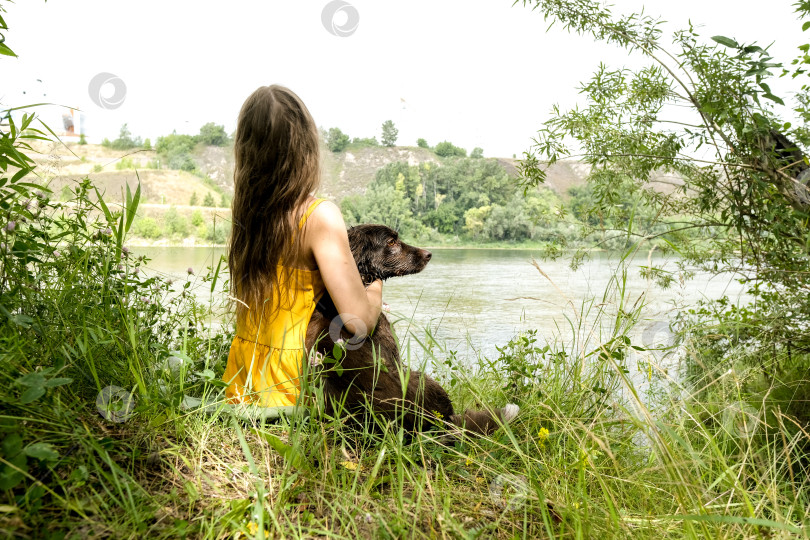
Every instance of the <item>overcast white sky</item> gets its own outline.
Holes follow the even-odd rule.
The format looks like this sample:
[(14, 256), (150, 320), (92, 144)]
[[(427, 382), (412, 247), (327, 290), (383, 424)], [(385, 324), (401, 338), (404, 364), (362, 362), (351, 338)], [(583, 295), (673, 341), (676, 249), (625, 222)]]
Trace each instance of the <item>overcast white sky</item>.
[[(46, 100), (83, 109), (86, 116), (86, 131), (91, 139), (116, 138), (120, 125), (127, 121), (133, 134), (152, 138), (172, 132), (197, 133), (201, 124), (213, 120), (232, 132), (241, 103), (257, 86), (275, 83), (287, 85), (302, 97), (320, 127), (338, 126), (351, 136), (380, 136), (381, 122), (391, 118), (400, 129), (399, 144), (413, 145), (419, 136), (434, 144), (445, 139), (465, 148), (483, 147), (486, 156), (509, 156), (523, 152), (555, 103), (569, 106), (580, 100), (576, 89), (602, 61), (615, 67), (639, 65), (623, 51), (553, 27), (550, 32), (540, 15), (509, 0), (350, 0), (360, 17), (356, 32), (345, 38), (328, 33), (320, 19), (327, 0), (232, 0), (225, 2), (194, 0), (49, 0), (20, 0), (9, 6), (5, 19), (11, 28), (6, 40), (20, 58), (0, 57), (0, 103), (13, 106)], [(810, 41), (793, 13), (792, 0), (665, 0), (614, 0), (614, 11), (624, 13), (641, 8), (682, 28), (690, 18), (706, 37), (721, 34), (747, 42), (771, 43), (777, 60), (791, 61), (798, 45)], [(103, 109), (89, 100), (88, 83), (100, 71), (116, 74), (128, 87), (123, 105), (114, 110)], [(44, 116), (61, 129), (61, 112), (55, 109)]]

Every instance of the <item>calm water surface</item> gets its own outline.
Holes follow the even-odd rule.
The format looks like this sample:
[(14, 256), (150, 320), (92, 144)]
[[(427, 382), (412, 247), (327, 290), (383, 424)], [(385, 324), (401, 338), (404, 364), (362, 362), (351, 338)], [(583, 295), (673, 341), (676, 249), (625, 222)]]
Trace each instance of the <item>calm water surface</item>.
[[(605, 322), (595, 327), (590, 322), (598, 308), (588, 306), (601, 306), (609, 313), (615, 313), (620, 299), (616, 293), (603, 300), (605, 291), (618, 266), (619, 257), (601, 253), (585, 263), (576, 271), (572, 271), (565, 260), (538, 262), (546, 277), (531, 264), (531, 259), (538, 254), (532, 250), (444, 249), (436, 248), (431, 262), (421, 274), (388, 280), (383, 287), (384, 301), (391, 306), (391, 319), (402, 318), (395, 326), (401, 337), (410, 332), (424, 342), (426, 328), (440, 344), (440, 349), (456, 351), (459, 359), (475, 364), (479, 355), (497, 359), (496, 346), (503, 346), (520, 331), (537, 330), (539, 339), (569, 342), (574, 334), (569, 321), (586, 320), (579, 337), (604, 329)], [(635, 343), (651, 345), (671, 340), (667, 322), (676, 311), (703, 298), (717, 298), (727, 294), (732, 302), (740, 301), (742, 286), (730, 277), (721, 278), (703, 274), (665, 290), (640, 276), (639, 267), (647, 265), (647, 256), (642, 256), (628, 267), (626, 297), (631, 304), (640, 299), (647, 304), (641, 321), (631, 335)], [(189, 266), (196, 272), (192, 279), (199, 283), (198, 294), (207, 300), (210, 294), (210, 284), (202, 283), (199, 277), (225, 253), (225, 249), (207, 248), (142, 247), (132, 249), (153, 259), (149, 264), (151, 271), (185, 280)], [(653, 256), (653, 262), (675, 269), (674, 260)]]

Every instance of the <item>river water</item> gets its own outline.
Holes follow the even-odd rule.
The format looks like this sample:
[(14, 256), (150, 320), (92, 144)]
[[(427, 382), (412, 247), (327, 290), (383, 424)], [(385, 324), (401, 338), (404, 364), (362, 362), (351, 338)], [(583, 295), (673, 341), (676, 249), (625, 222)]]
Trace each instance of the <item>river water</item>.
[[(569, 268), (567, 260), (537, 261), (542, 273), (531, 263), (537, 252), (529, 250), (467, 249), (437, 249), (430, 263), (421, 274), (388, 280), (383, 287), (383, 299), (390, 307), (389, 319), (398, 320), (395, 327), (400, 337), (411, 335), (423, 343), (429, 342), (428, 334), (436, 340), (435, 351), (439, 357), (451, 350), (468, 365), (475, 365), (481, 356), (491, 359), (498, 358), (497, 346), (503, 346), (519, 332), (536, 329), (539, 342), (552, 341), (570, 343), (576, 334), (581, 343), (587, 335), (598, 342), (599, 332), (605, 332), (612, 319), (604, 317), (601, 323), (593, 324), (594, 314), (602, 308), (608, 315), (617, 313), (620, 299), (616, 293), (603, 297), (608, 285), (621, 267), (619, 256), (600, 252), (574, 271)], [(634, 344), (650, 346), (668, 344), (672, 339), (668, 323), (676, 312), (705, 298), (718, 298), (726, 294), (732, 302), (743, 302), (742, 286), (730, 276), (720, 277), (698, 273), (692, 279), (676, 281), (672, 287), (664, 289), (640, 275), (639, 268), (649, 263), (646, 253), (626, 266), (625, 310), (638, 301), (645, 303), (641, 319), (630, 334)], [(149, 256), (148, 270), (183, 280), (189, 278), (187, 268), (193, 268), (196, 293), (202, 300), (210, 300), (210, 284), (200, 280), (208, 266), (215, 265), (226, 250), (219, 248), (143, 247), (132, 249), (135, 253)], [(675, 259), (653, 255), (651, 260), (654, 265), (676, 270)], [(417, 359), (421, 347), (411, 340)], [(223, 293), (215, 293), (214, 300), (222, 300)], [(227, 265), (223, 263), (222, 272), (226, 273)]]

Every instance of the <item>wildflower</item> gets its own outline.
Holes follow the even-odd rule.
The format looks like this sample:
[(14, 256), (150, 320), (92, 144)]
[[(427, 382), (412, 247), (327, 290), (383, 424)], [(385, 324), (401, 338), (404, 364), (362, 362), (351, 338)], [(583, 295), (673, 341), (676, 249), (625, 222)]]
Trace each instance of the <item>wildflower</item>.
[(187, 269), (187, 273), (190, 275), (194, 275), (194, 271), (193, 268), (190, 267)]
[(382, 310), (386, 312), (390, 312), (391, 311), (390, 306), (389, 304), (385, 303), (383, 303), (382, 306)]
[(335, 345), (341, 348), (345, 348), (345, 343), (344, 339), (340, 338), (336, 341), (335, 340)]
[(101, 232), (105, 235), (108, 236), (112, 235), (112, 229), (108, 227)]
[(135, 267), (132, 272), (133, 277), (138, 275), (140, 270), (139, 269), (138, 267)]
[(439, 419), (443, 419), (443, 415), (439, 412), (435, 410), (432, 410), (433, 414)]
[(321, 353), (317, 351), (315, 351), (313, 355), (310, 356), (310, 366), (312, 367), (316, 367), (322, 365), (324, 359), (324, 355)]
[(12, 232), (15, 230), (16, 226), (16, 222), (14, 221), (8, 221), (6, 228), (6, 229), (8, 232)]
[(549, 437), (549, 432), (548, 428), (543, 427), (537, 432), (538, 441), (540, 448), (544, 448), (545, 444)]
[(130, 249), (128, 247), (124, 246), (123, 246), (121, 250), (122, 252), (122, 258), (130, 253)]
[(357, 463), (350, 461), (343, 461), (339, 464), (348, 470), (349, 470), (353, 471), (358, 469), (362, 470), (362, 466)]
[(53, 256), (54, 258), (58, 258), (62, 255), (61, 254), (58, 250), (54, 250), (53, 252)]
[(484, 484), (485, 483), (485, 479), (482, 477), (476, 477), (475, 479), (476, 483), (480, 484)]
[(465, 462), (465, 465), (469, 467), (472, 463), (473, 463), (472, 458), (468, 457)]

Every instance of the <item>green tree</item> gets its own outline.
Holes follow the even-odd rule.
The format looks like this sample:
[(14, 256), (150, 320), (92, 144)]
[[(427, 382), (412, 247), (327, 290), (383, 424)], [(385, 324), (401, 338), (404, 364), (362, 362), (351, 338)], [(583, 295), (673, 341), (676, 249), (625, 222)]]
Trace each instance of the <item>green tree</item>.
[(465, 157), (467, 152), (463, 148), (457, 147), (448, 141), (444, 141), (437, 144), (434, 149), (434, 152), (438, 155), (442, 157), (452, 157), (450, 156)]
[(202, 126), (199, 133), (196, 137), (197, 141), (209, 146), (224, 146), (229, 142), (229, 138), (224, 126), (209, 122)]
[(191, 223), (194, 227), (198, 227), (204, 223), (204, 218), (202, 212), (199, 210), (195, 210), (192, 214), (190, 219)]
[(421, 148), (429, 148), (429, 146), (427, 142), (424, 138), (421, 138), (417, 139), (417, 146)]
[(352, 140), (352, 144), (361, 146), (376, 147), (380, 145), (375, 136), (370, 138), (355, 138)]
[(349, 136), (345, 134), (338, 128), (334, 127), (329, 129), (326, 140), (327, 147), (333, 152), (338, 153), (343, 151), (348, 145), (350, 141)]
[(396, 190), (393, 186), (373, 183), (363, 196), (350, 196), (341, 201), (341, 208), (346, 220), (349, 224), (368, 223), (376, 223), (383, 224), (402, 231), (411, 232), (418, 228), (417, 223), (413, 220), (409, 202), (403, 192)]
[(397, 139), (398, 135), (398, 131), (394, 124), (392, 120), (386, 120), (382, 125), (382, 143), (384, 146), (391, 147), (395, 146)]
[(203, 206), (208, 207), (215, 207), (216, 203), (214, 198), (211, 192), (209, 192), (211, 191), (207, 192), (203, 200)]
[(471, 234), (473, 238), (477, 238), (483, 231), (485, 222), (492, 210), (492, 206), (486, 205), (480, 207), (468, 209), (464, 214), (465, 223), (464, 228), (467, 232)]
[[(569, 29), (647, 57), (648, 66), (634, 71), (602, 65), (582, 90), (589, 100), (585, 107), (570, 111), (555, 108), (555, 115), (543, 125), (520, 167), (525, 186), (544, 182), (546, 164), (572, 156), (572, 147), (591, 170), (588, 179), (591, 198), (577, 212), (583, 216), (599, 215), (599, 225), (606, 233), (634, 239), (641, 245), (663, 235), (680, 255), (682, 270), (695, 266), (711, 273), (732, 272), (750, 286), (748, 292), (756, 299), (745, 318), (752, 332), (742, 341), (738, 329), (735, 339), (767, 356), (790, 355), (790, 347), (810, 348), (810, 274), (806, 270), (810, 264), (810, 195), (807, 180), (810, 168), (801, 145), (810, 143), (808, 85), (796, 87), (797, 101), (790, 107), (771, 91), (769, 80), (783, 68), (765, 48), (718, 35), (704, 41), (691, 26), (672, 35), (673, 50), (666, 50), (659, 21), (644, 14), (618, 17), (596, 0), (528, 1), (522, 2)], [(651, 189), (651, 182), (663, 172), (676, 176), (680, 184), (674, 194)], [(803, 45), (792, 72), (795, 81), (808, 70), (810, 44)], [(646, 231), (638, 229), (632, 208), (649, 208)], [(733, 320), (739, 313), (720, 306), (712, 312)], [(648, 272), (664, 281), (672, 275), (662, 268), (652, 268)], [(810, 11), (810, 2), (796, 4), (803, 17)], [(803, 124), (794, 126), (784, 118), (798, 115)], [(773, 325), (790, 312), (790, 324)], [(687, 111), (674, 119), (672, 111)]]
[(470, 155), (471, 158), (483, 158), (483, 149), (479, 147), (475, 147), (472, 151)]
[(176, 237), (186, 237), (189, 232), (189, 224), (185, 217), (179, 213), (175, 207), (171, 206), (164, 215), (163, 219), (166, 233), (171, 236)]
[(192, 206), (197, 206), (199, 202), (198, 197), (196, 192), (193, 192), (193, 193), (190, 198), (189, 205)]
[(156, 152), (164, 159), (164, 162), (168, 168), (189, 171), (194, 171), (196, 168), (196, 164), (192, 156), (196, 144), (193, 136), (174, 133), (170, 135), (158, 137), (155, 147)]
[(121, 127), (119, 133), (119, 137), (113, 141), (109, 141), (106, 137), (102, 142), (102, 146), (104, 146), (116, 150), (127, 150), (139, 147), (143, 144), (140, 137), (133, 137), (126, 122)]

